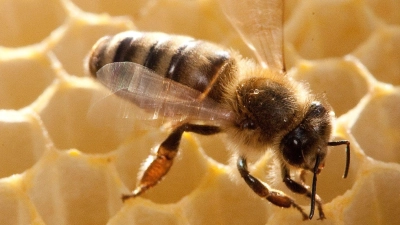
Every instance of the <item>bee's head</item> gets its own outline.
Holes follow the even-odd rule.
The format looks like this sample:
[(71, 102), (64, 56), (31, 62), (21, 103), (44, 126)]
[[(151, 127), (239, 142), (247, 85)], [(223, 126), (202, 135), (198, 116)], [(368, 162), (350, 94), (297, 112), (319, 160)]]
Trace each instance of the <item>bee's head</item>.
[[(329, 140), (331, 135), (332, 125), (332, 114), (329, 106), (317, 101), (313, 101), (308, 107), (303, 119), (298, 126), (285, 135), (280, 143), (280, 150), (285, 162), (297, 168), (301, 168), (313, 172), (315, 168), (319, 168), (315, 172), (318, 173), (323, 169)], [(318, 165), (316, 165), (318, 161)]]
[(311, 208), (309, 216), (310, 220), (313, 217), (316, 194), (316, 175), (320, 173), (324, 166), (328, 146), (347, 145), (346, 150), (347, 155), (345, 171), (343, 177), (343, 179), (347, 177), (350, 161), (350, 144), (348, 140), (330, 142), (329, 140), (331, 135), (333, 113), (331, 113), (330, 107), (328, 104), (315, 101), (308, 106), (303, 119), (298, 126), (285, 135), (280, 143), (280, 149), (284, 161), (289, 164), (295, 167), (310, 171), (314, 174), (313, 176), (311, 198)]

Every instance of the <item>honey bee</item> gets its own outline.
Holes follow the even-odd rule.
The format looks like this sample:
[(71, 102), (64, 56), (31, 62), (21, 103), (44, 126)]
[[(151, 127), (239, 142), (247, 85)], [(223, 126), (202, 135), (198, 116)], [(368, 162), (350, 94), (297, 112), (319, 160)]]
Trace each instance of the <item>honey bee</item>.
[[(250, 188), (258, 195), (280, 207), (293, 207), (301, 213), (304, 220), (312, 219), (316, 203), (320, 220), (325, 218), (321, 199), (316, 193), (317, 174), (323, 169), (328, 146), (346, 145), (346, 165), (343, 178), (347, 176), (350, 162), (350, 144), (348, 140), (331, 141), (334, 115), (331, 107), (323, 96), (313, 94), (301, 83), (297, 82), (286, 75), (283, 57), (283, 0), (255, 1), (248, 0), (233, 3), (228, 0), (220, 0), (226, 16), (255, 54), (260, 64), (243, 58), (233, 50), (228, 50), (216, 44), (183, 36), (131, 31), (101, 38), (93, 47), (89, 56), (88, 67), (91, 74), (117, 95), (131, 102), (146, 111), (151, 119), (169, 119), (175, 121), (172, 131), (159, 147), (155, 156), (151, 156), (137, 187), (128, 195), (123, 195), (123, 200), (140, 195), (158, 183), (168, 172), (178, 151), (183, 132), (192, 132), (203, 135), (209, 135), (225, 132), (231, 148), (236, 153), (239, 173)], [(273, 189), (249, 173), (247, 166), (247, 157), (253, 153), (263, 154), (268, 149), (272, 149), (281, 166), (281, 175), (284, 183), (292, 192), (304, 195), (311, 199), (311, 208), (308, 216), (293, 199), (281, 191)], [(292, 169), (310, 171), (313, 175), (311, 192), (304, 183), (304, 177), (300, 176), (301, 183), (291, 178)]]

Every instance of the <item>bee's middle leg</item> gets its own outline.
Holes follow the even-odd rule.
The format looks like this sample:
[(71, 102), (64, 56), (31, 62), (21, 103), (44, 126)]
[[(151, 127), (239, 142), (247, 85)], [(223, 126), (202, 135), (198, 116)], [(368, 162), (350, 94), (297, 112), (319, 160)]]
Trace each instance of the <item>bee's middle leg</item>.
[(238, 169), (242, 177), (250, 188), (258, 195), (263, 198), (265, 198), (270, 202), (277, 206), (286, 208), (293, 207), (295, 208), (302, 214), (303, 220), (307, 220), (308, 216), (299, 205), (296, 204), (295, 201), (284, 193), (278, 190), (272, 189), (250, 174), (247, 168), (247, 163), (244, 157), (240, 156), (238, 159), (237, 164)]
[(124, 201), (132, 197), (136, 197), (140, 195), (150, 188), (156, 185), (168, 172), (172, 165), (174, 159), (177, 154), (180, 142), (183, 132), (192, 132), (204, 135), (208, 135), (215, 134), (220, 132), (220, 128), (215, 126), (202, 125), (190, 124), (185, 123), (174, 129), (172, 133), (163, 141), (158, 149), (156, 154), (151, 160), (150, 164), (145, 170), (140, 180), (139, 184), (134, 191), (130, 194), (125, 194), (121, 196)]

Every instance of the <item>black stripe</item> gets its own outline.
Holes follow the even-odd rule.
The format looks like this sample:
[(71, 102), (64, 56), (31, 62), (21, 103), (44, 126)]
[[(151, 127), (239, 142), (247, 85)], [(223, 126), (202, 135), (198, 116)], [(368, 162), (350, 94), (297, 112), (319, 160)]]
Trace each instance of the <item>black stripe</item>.
[(159, 42), (158, 41), (152, 45), (149, 50), (144, 63), (143, 66), (144, 66), (152, 70), (156, 70), (156, 69), (161, 57), (158, 46)]
[(181, 73), (181, 67), (183, 63), (185, 60), (183, 59), (187, 58), (185, 51), (189, 44), (190, 43), (194, 41), (192, 40), (184, 44), (180, 47), (179, 47), (177, 51), (173, 56), (169, 65), (169, 67), (167, 71), (166, 78), (179, 82), (179, 77)]
[(125, 59), (129, 58), (131, 58), (126, 56), (130, 56), (132, 53), (130, 52), (131, 48), (130, 47), (132, 40), (132, 38), (130, 37), (128, 37), (121, 41), (115, 53), (113, 60), (113, 62), (117, 62), (130, 61)]
[[(133, 59), (134, 59), (138, 51), (139, 53), (140, 51), (140, 49), (144, 47), (142, 46), (140, 40), (144, 37), (139, 37), (137, 38), (132, 40), (127, 50), (123, 59), (123, 61), (133, 62), (132, 58)], [(137, 62), (135, 63), (139, 63), (141, 62)], [(138, 50), (139, 48), (139, 51)]]

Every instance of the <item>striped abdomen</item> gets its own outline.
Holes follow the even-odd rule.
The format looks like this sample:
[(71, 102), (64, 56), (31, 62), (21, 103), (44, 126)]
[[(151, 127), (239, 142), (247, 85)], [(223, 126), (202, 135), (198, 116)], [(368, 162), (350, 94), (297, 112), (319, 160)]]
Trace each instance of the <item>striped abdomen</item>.
[(177, 36), (160, 33), (149, 33), (129, 31), (118, 34), (114, 36), (107, 36), (102, 38), (95, 44), (89, 57), (89, 67), (90, 73), (94, 76), (101, 67), (108, 63), (128, 61), (137, 63), (146, 67), (154, 71), (160, 75), (178, 82), (205, 93), (210, 97), (217, 101), (221, 100), (224, 85), (231, 80), (236, 66), (235, 60), (231, 57), (229, 52), (214, 44), (184, 36)]

